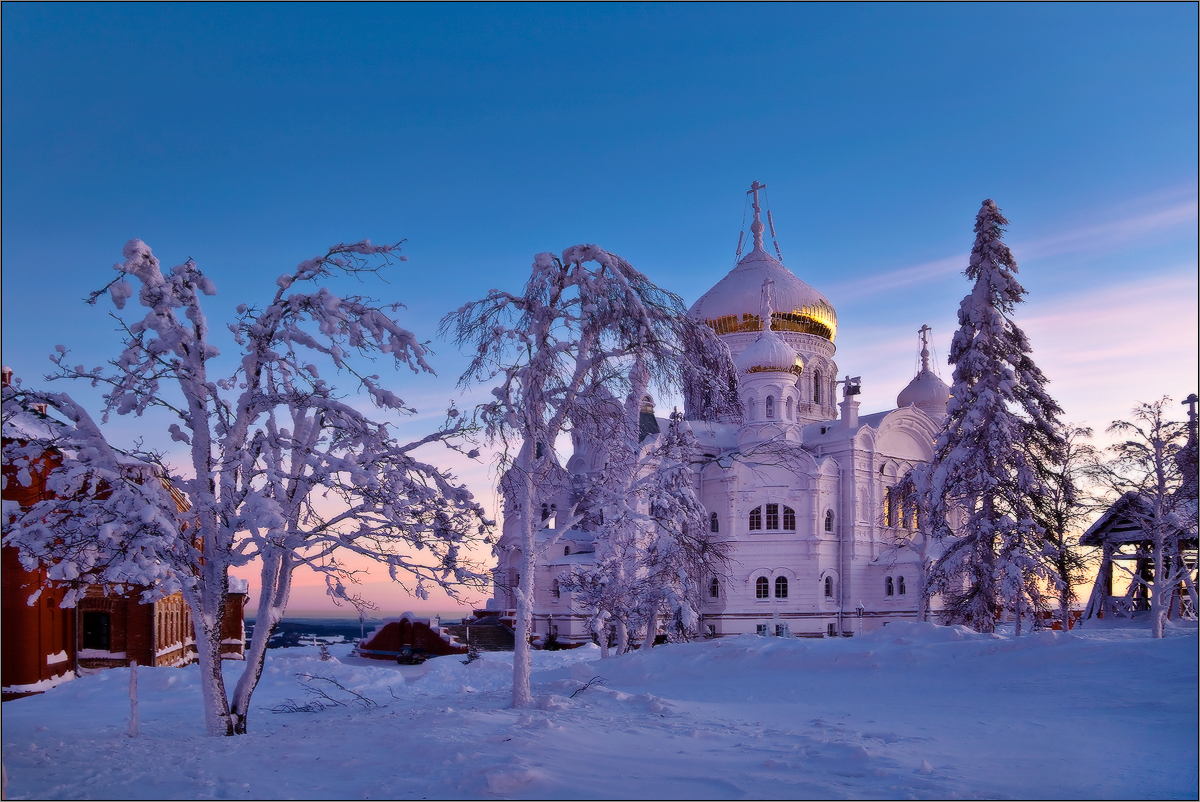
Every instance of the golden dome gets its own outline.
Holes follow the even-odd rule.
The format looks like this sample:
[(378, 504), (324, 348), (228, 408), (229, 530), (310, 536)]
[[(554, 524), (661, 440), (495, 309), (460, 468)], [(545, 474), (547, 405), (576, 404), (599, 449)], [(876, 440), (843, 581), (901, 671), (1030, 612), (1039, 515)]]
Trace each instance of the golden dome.
[(764, 330), (758, 309), (761, 289), (765, 280), (774, 280), (775, 308), (779, 310), (772, 313), (772, 328), (776, 331), (790, 331), (816, 335), (832, 342), (836, 337), (837, 321), (834, 308), (822, 294), (800, 279), (762, 248), (756, 246), (737, 266), (693, 305), (688, 313), (689, 317), (705, 322), (721, 335), (739, 332), (751, 332)]

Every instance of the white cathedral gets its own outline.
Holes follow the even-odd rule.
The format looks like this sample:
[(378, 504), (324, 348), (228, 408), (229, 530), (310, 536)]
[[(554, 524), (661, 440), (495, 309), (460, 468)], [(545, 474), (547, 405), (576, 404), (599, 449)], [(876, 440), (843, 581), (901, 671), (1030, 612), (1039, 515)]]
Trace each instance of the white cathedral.
[[(934, 440), (945, 418), (950, 388), (930, 369), (926, 327), (922, 329), (921, 369), (897, 398), (897, 409), (859, 417), (858, 379), (837, 379), (835, 310), (826, 298), (765, 251), (757, 181), (749, 193), (753, 195), (752, 250), (720, 281), (700, 298), (686, 314), (711, 326), (729, 347), (738, 371), (744, 414), (742, 423), (688, 421), (708, 459), (693, 479), (710, 518), (711, 537), (727, 543), (729, 560), (725, 575), (706, 577), (700, 629), (712, 637), (748, 633), (801, 636), (852, 635), (918, 616), (917, 578), (922, 557), (909, 543), (917, 523), (913, 514), (892, 501), (891, 488), (912, 465), (932, 460)], [(594, 534), (579, 527), (559, 532), (557, 519), (570, 505), (569, 480), (542, 503), (541, 551), (534, 580), (533, 632), (542, 639), (553, 631), (562, 644), (589, 642), (588, 611), (577, 608), (570, 592), (559, 587), (569, 573), (594, 560)], [(489, 609), (512, 616), (521, 561), (519, 520), (505, 516)], [(576, 436), (564, 478), (601, 469), (605, 448)], [(641, 432), (650, 436), (667, 427), (648, 396), (642, 401)]]

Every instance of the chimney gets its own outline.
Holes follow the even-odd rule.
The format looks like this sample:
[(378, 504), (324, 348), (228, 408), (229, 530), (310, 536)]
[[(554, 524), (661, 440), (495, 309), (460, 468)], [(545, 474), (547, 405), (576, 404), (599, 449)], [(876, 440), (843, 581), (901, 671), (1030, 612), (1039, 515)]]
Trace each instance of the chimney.
[(2, 386), (6, 387), (11, 386), (13, 375), (13, 370), (8, 366), (3, 366), (0, 370), (0, 377), (2, 377)]

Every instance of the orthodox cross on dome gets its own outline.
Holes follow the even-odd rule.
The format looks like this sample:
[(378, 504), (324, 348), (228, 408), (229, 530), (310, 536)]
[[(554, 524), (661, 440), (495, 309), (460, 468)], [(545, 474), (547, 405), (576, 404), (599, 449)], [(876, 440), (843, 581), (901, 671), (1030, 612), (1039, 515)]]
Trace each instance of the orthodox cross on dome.
[[(764, 281), (761, 293), (760, 306), (760, 316), (761, 330), (765, 332), (772, 330), (773, 320), (772, 314), (773, 310), (772, 293), (773, 295), (774, 280), (768, 277)], [(761, 232), (761, 223), (759, 229)]]
[(752, 206), (754, 214), (751, 230), (754, 238), (754, 249), (763, 250), (763, 236), (764, 226), (760, 218), (761, 211), (759, 201), (759, 191), (766, 189), (766, 185), (761, 184), (756, 180), (752, 182), (751, 188), (747, 193), (753, 195)]
[(921, 360), (921, 373), (929, 372), (929, 356), (928, 339), (931, 329), (926, 323), (918, 330), (922, 347), (920, 354)]

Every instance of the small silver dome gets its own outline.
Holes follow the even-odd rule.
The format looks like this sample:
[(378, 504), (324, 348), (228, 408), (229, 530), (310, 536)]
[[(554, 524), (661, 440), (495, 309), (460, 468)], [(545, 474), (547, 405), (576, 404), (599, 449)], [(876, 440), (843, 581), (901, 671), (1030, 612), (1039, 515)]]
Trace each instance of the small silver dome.
[(803, 371), (802, 361), (796, 351), (788, 345), (777, 332), (769, 330), (764, 332), (735, 359), (735, 365), (741, 374), (766, 371), (788, 372), (798, 375)]

